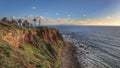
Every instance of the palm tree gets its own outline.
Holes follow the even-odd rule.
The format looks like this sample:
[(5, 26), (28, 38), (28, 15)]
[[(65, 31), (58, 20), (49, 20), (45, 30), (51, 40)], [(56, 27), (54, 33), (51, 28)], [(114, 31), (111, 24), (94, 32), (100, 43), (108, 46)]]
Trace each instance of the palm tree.
[(2, 20), (4, 22), (8, 22), (8, 20), (5, 16)]
[(34, 23), (34, 26), (36, 26), (36, 23), (37, 19), (35, 18), (33, 19)]
[(13, 25), (17, 25), (17, 23), (15, 19), (12, 19), (11, 22)]
[(25, 19), (23, 26), (25, 27), (29, 27), (29, 22), (26, 20)]
[(40, 28), (41, 20), (41, 19), (39, 19), (39, 26)]
[(23, 22), (22, 25), (24, 27), (27, 25)]
[(30, 27), (33, 27), (33, 24), (31, 22)]
[(21, 26), (22, 23), (22, 19), (19, 19), (18, 21), (20, 28), (22, 25)]

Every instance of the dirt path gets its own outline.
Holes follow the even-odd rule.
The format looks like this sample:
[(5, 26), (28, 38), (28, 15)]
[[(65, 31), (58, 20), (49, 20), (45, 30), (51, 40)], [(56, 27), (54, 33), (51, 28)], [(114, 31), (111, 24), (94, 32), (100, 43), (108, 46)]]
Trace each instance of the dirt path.
[(75, 53), (74, 49), (75, 51), (75, 47), (74, 47), (70, 44), (68, 44), (68, 45), (64, 47), (62, 54), (61, 61), (62, 61), (62, 65), (61, 68), (81, 68), (80, 65), (74, 55)]

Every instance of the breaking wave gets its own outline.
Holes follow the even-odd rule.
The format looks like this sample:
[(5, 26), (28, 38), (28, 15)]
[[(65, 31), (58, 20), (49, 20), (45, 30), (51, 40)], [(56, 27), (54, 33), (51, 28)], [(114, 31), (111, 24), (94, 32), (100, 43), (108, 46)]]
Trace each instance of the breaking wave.
[(59, 26), (55, 27), (58, 28), (63, 35), (64, 38), (69, 42), (73, 43), (74, 46), (75, 44), (76, 50), (76, 54), (75, 54), (78, 60), (81, 64), (82, 68), (120, 68), (120, 27), (93, 27), (77, 26)]

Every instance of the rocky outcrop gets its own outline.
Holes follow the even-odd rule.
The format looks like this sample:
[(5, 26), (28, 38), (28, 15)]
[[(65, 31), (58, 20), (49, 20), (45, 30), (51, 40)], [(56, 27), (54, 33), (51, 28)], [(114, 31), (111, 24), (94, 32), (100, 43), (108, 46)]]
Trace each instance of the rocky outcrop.
[[(33, 43), (35, 41), (34, 37), (37, 36), (38, 36), (45, 41), (51, 44), (56, 45), (57, 45), (57, 42), (62, 41), (63, 41), (63, 39), (61, 35), (57, 29), (51, 28), (41, 27), (43, 28), (33, 29), (24, 29), (22, 30), (18, 29), (9, 31), (4, 34), (4, 33), (5, 32), (1, 33), (3, 41), (4, 40), (13, 46), (18, 47), (22, 44), (25, 43)], [(3, 34), (5, 35), (2, 35)]]
[(12, 31), (11, 31), (6, 34), (2, 37), (3, 40), (7, 42), (13, 46), (18, 47), (22, 44), (25, 43), (30, 43), (34, 42), (34, 38), (33, 38), (35, 34), (36, 36), (36, 32), (31, 30), (14, 30)]
[(38, 30), (36, 31), (38, 36), (44, 40), (45, 41), (52, 44), (57, 45), (58, 40), (59, 41), (63, 41), (63, 37), (62, 36), (57, 29), (49, 28), (44, 28), (40, 30)]
[(65, 45), (64, 41), (61, 35), (57, 29), (44, 27), (34, 28), (31, 27), (27, 28), (21, 28), (17, 26), (12, 25), (4, 23), (0, 23), (0, 68), (19, 68), (17, 67), (24, 68), (59, 68), (61, 64), (60, 60), (60, 56), (62, 51), (63, 45)]

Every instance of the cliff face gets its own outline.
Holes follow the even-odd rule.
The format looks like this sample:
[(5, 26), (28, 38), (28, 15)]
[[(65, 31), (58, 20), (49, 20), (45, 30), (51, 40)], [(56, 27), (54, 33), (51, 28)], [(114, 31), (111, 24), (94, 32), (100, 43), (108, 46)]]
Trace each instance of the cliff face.
[(18, 47), (22, 44), (27, 43), (34, 43), (35, 39), (33, 38), (36, 36), (38, 36), (45, 41), (49, 43), (54, 45), (58, 45), (57, 41), (58, 42), (63, 41), (63, 39), (61, 35), (57, 29), (52, 28), (48, 28), (42, 27), (44, 28), (39, 28), (35, 30), (33, 29), (25, 29), (21, 30), (17, 29), (19, 30), (14, 30), (7, 32), (5, 33), (7, 34), (1, 33), (2, 40), (3, 39), (4, 40), (13, 46)]
[(63, 41), (63, 39), (61, 35), (57, 29), (48, 28), (50, 29), (46, 28), (42, 28), (44, 29), (38, 30), (36, 31), (38, 36), (47, 42), (53, 44), (54, 45), (58, 45), (57, 42)]
[(60, 64), (59, 60), (58, 59), (59, 54), (61, 49), (64, 44), (65, 46), (65, 44), (61, 35), (58, 30), (53, 28), (48, 28), (44, 27), (33, 29), (35, 28), (16, 28), (2, 27), (4, 28), (0, 28), (0, 52), (1, 50), (0, 59), (0, 67), (11, 68), (19, 68), (17, 67), (26, 68), (58, 68)]
[(30, 43), (34, 42), (34, 37), (36, 34), (37, 33), (33, 30), (14, 30), (9, 32), (3, 36), (2, 37), (3, 41), (4, 40), (13, 46), (18, 47), (22, 44), (26, 43)]

